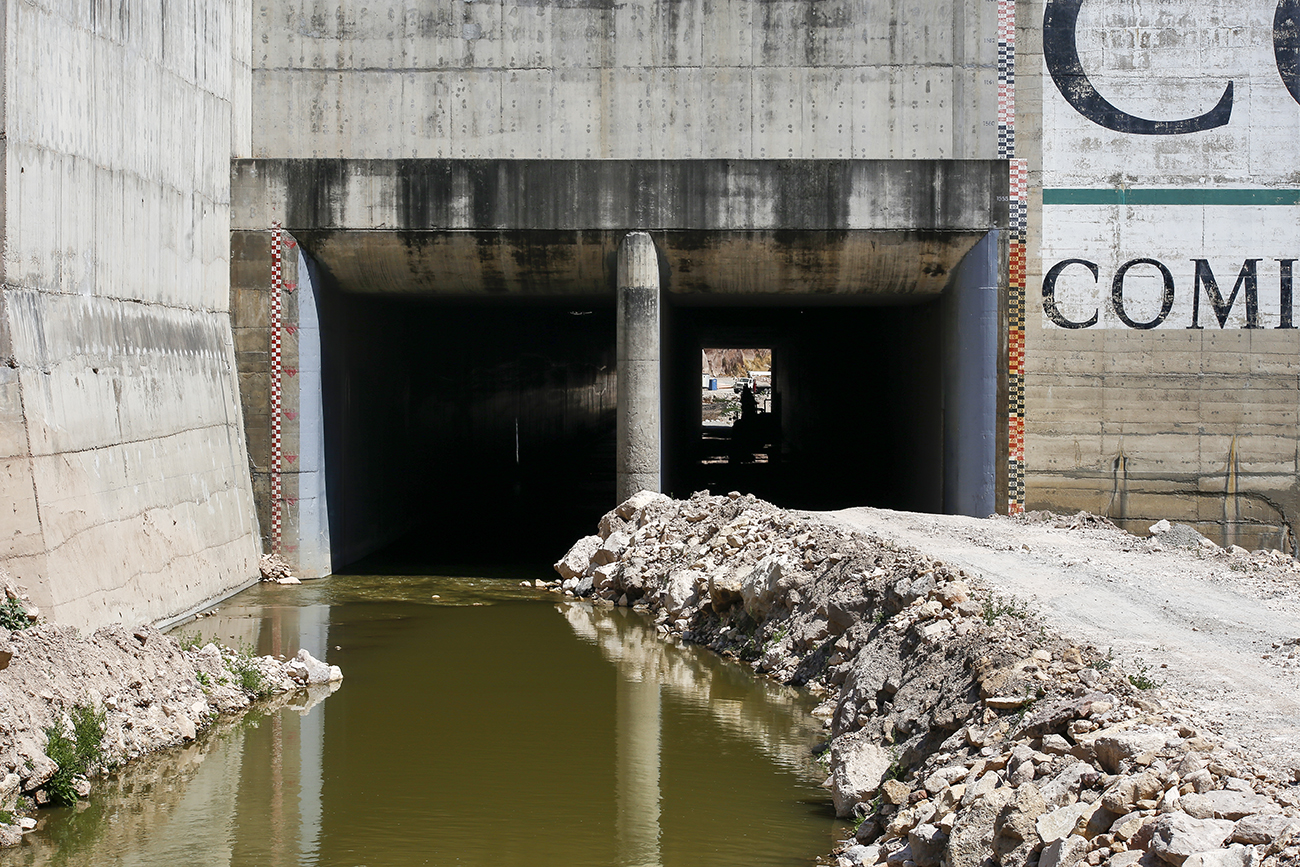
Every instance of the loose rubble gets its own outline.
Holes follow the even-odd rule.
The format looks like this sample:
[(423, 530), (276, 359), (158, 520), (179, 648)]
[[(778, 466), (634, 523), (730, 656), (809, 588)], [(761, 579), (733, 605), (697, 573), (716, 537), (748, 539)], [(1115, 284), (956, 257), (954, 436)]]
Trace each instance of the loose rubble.
[(277, 554), (269, 553), (261, 557), (259, 563), (260, 577), (262, 581), (283, 584), (300, 584), (301, 580), (294, 576), (288, 563)]
[[(1024, 602), (996, 595), (967, 573), (881, 538), (843, 531), (746, 496), (696, 494), (684, 502), (642, 491), (600, 519), (598, 534), (581, 539), (556, 565), (555, 592), (645, 610), (663, 635), (706, 645), (781, 682), (807, 687), (826, 697), (817, 710), (828, 730), (826, 783), (839, 816), (856, 821), (856, 834), (834, 855), (838, 864), (901, 867), (1069, 867), (1078, 866), (1267, 867), (1300, 863), (1300, 769), (1282, 780), (1193, 726), (1183, 704), (1143, 668), (1124, 671), (1105, 655), (1044, 628)], [(1213, 545), (1159, 527), (1166, 544)]]
[[(316, 685), (337, 684), (343, 677), (338, 667), (319, 662), (303, 649), (291, 660), (255, 656), (212, 644), (184, 650), (176, 639), (148, 625), (131, 630), (118, 625), (104, 627), (85, 637), (71, 627), (46, 622), (15, 632), (0, 627), (0, 648), (9, 659), (0, 674), (0, 846), (13, 846), (37, 823), (26, 814), (51, 799), (45, 788), (58, 769), (46, 753), (46, 728), (59, 723), (71, 727), (70, 712), (81, 706), (104, 711), (105, 733), (101, 743), (102, 759), (92, 773), (104, 772), (147, 753), (188, 742), (223, 715), (240, 711), (259, 699)], [(86, 797), (91, 791), (91, 780), (74, 777), (73, 786), (79, 796)]]

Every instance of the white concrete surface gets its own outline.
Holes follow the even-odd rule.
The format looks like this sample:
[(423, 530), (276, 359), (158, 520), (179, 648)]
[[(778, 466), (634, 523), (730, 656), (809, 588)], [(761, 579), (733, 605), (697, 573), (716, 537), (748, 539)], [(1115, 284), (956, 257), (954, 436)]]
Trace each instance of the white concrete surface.
[(181, 6), (150, 0), (128, 0), (116, 8), (54, 0), (7, 5), (4, 38), (5, 109), (3, 298), (0, 310), (0, 467), (0, 500), (11, 506), (0, 517), (0, 562), (49, 617), (80, 626), (161, 619), (243, 583), (257, 573), (257, 536), (236, 385), (229, 316), (229, 159), (250, 149), (248, 0), (204, 0)]
[(258, 8), (254, 21), (254, 153), (255, 157), (654, 159), (733, 158), (994, 158), (997, 129), (981, 122), (996, 116), (996, 3), (823, 0), (635, 0), (625, 3), (518, 3), (513, 0), (454, 1), (429, 7), (398, 0), (276, 0)]

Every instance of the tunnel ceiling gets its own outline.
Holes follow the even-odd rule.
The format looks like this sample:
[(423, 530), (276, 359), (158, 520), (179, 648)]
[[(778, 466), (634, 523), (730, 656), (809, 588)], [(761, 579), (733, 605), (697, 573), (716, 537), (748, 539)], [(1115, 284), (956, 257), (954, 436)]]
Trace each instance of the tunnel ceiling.
[[(661, 255), (665, 289), (678, 296), (925, 296), (942, 293), (951, 271), (984, 233), (861, 231), (786, 231), (780, 232), (670, 231), (652, 232)], [(347, 292), (428, 296), (613, 296), (614, 264), (618, 243), (626, 230), (578, 232), (424, 232), (342, 231), (298, 233), (299, 241)]]
[(682, 299), (810, 297), (904, 299), (934, 296), (946, 287), (949, 273), (983, 235), (1007, 224), (1005, 161), (835, 160), (489, 160), (247, 160), (234, 163), (235, 231), (264, 231), (277, 216), (346, 292), (427, 296), (612, 296), (615, 252), (626, 231), (650, 230), (660, 251), (666, 289)]

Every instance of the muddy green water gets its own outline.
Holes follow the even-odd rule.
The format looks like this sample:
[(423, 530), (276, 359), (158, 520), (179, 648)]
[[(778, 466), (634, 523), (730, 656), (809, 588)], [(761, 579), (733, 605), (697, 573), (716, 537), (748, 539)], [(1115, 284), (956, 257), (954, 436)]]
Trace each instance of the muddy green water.
[(702, 650), (662, 643), (640, 617), (521, 589), (513, 579), (348, 576), (291, 587), (259, 586), (234, 598), (215, 615), (179, 630), (254, 646), (262, 653), (294, 653), (300, 645), (343, 669), (346, 679), (333, 695), (324, 690), (222, 725), (190, 747), (149, 758), (101, 785), (90, 804), (42, 813), (42, 827), (0, 863), (43, 865), (339, 865), (377, 867), (416, 865), (528, 865), (532, 867), (708, 867), (712, 865), (808, 865), (829, 851), (846, 828), (835, 821), (810, 748), (823, 738), (808, 696), (769, 683)]

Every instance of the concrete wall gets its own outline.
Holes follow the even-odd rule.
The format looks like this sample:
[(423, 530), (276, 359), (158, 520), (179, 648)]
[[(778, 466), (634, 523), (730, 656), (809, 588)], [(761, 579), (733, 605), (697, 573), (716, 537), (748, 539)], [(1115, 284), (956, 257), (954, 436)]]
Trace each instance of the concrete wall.
[(235, 229), (259, 232), (281, 220), (331, 275), (350, 291), (390, 294), (488, 295), (503, 294), (613, 296), (612, 255), (630, 225), (656, 231), (656, 243), (668, 261), (667, 287), (672, 293), (805, 294), (814, 283), (822, 293), (939, 294), (962, 256), (992, 226), (1006, 224), (1006, 163), (996, 161), (844, 160), (679, 160), (665, 161), (493, 160), (249, 160), (234, 165)]
[(1300, 349), (1289, 270), (1300, 255), (1300, 201), (1295, 172), (1300, 154), (1300, 88), (1296, 88), (1296, 28), (1285, 21), (1290, 4), (1266, 0), (1185, 4), (1091, 0), (1086, 5), (1023, 3), (1018, 9), (1020, 153), (1031, 169), (1029, 309), (1027, 328), (1027, 506), (1105, 513), (1138, 530), (1160, 517), (1191, 522), (1219, 542), (1289, 547), (1299, 515), (1297, 436), (1300, 431)]
[(80, 4), (51, 0), (4, 5), (3, 289), (0, 293), (0, 467), (0, 562), (51, 617), (78, 625), (165, 618), (255, 577), (258, 551), (229, 324), (229, 160), (251, 148), (248, 16), (247, 0), (204, 0), (179, 6), (152, 0)]
[(854, 0), (600, 0), (572, 3), (452, 0), (425, 6), (400, 0), (274, 0), (259, 7), (254, 26), (255, 157), (557, 159), (838, 158), (964, 159), (996, 157), (996, 3), (943, 0), (933, 3)]

